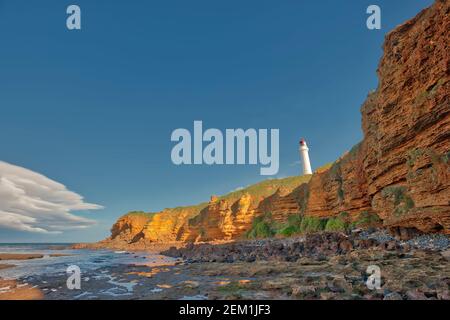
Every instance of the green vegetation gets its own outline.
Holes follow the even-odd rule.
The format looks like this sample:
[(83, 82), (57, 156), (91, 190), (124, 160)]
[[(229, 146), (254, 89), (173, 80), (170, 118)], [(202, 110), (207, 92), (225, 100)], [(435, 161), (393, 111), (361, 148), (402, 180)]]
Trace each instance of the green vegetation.
[(204, 202), (197, 205), (187, 206), (181, 206), (173, 208), (168, 208), (163, 210), (165, 211), (169, 211), (172, 213), (178, 214), (179, 213), (183, 211), (199, 212), (200, 211), (205, 208), (208, 204), (207, 202)]
[(349, 213), (344, 211), (342, 212), (340, 212), (338, 216), (338, 217), (346, 222), (348, 222), (350, 217)]
[[(294, 214), (288, 217), (287, 223), (280, 225), (273, 221), (271, 214), (266, 214), (261, 216), (254, 218), (251, 229), (246, 234), (246, 238), (252, 239), (272, 237), (278, 235), (288, 237), (299, 234), (313, 233), (318, 232), (325, 231), (328, 220), (314, 217), (302, 216), (299, 214)], [(336, 230), (330, 230), (331, 231), (338, 231)]]
[(445, 84), (446, 80), (443, 78), (439, 80), (438, 80), (432, 87), (420, 93), (416, 98), (415, 103), (417, 107), (419, 107), (427, 100), (431, 98), (435, 95), (437, 91), (441, 86)]
[(355, 227), (360, 227), (365, 228), (374, 227), (380, 224), (382, 221), (376, 213), (371, 213), (367, 211), (364, 211), (359, 214), (358, 219), (350, 226)]
[(277, 234), (287, 237), (289, 237), (300, 233), (300, 231), (299, 227), (295, 226), (287, 226), (277, 231)]
[(423, 155), (423, 150), (421, 149), (413, 149), (408, 152), (407, 158), (407, 163), (409, 167), (413, 167), (414, 166), (416, 161), (419, 157)]
[(359, 152), (360, 149), (362, 145), (362, 142), (359, 143), (352, 147), (352, 148), (349, 152), (350, 157), (354, 158)]
[(440, 164), (448, 164), (450, 156), (450, 152), (445, 153), (442, 155), (438, 154), (435, 150), (428, 148), (420, 148), (416, 149), (413, 149), (408, 152), (406, 161), (409, 167), (408, 178), (409, 179), (415, 178), (417, 174), (421, 174), (424, 168), (421, 168), (414, 170), (413, 169), (416, 164), (417, 159), (424, 157), (429, 157), (432, 164), (430, 168), (431, 172), (431, 178), (434, 183), (438, 183), (438, 172)]
[(227, 194), (219, 197), (219, 201), (223, 199), (232, 202), (237, 200), (247, 193), (251, 195), (254, 200), (258, 201), (262, 197), (267, 197), (273, 194), (281, 187), (285, 188), (289, 190), (293, 190), (299, 186), (304, 183), (308, 183), (311, 177), (310, 174), (306, 176), (296, 176), (280, 179), (271, 179), (265, 180), (242, 189)]
[(330, 218), (327, 222), (326, 226), (325, 227), (325, 231), (329, 231), (331, 232), (336, 231), (336, 232), (340, 231), (343, 232), (347, 229), (347, 225), (345, 222), (338, 218)]
[(443, 163), (448, 164), (450, 159), (450, 151), (448, 152), (443, 156), (442, 155), (442, 159)]
[(376, 99), (378, 95), (378, 89), (379, 88), (370, 90), (367, 96), (366, 102), (363, 105), (361, 109), (362, 112), (365, 113), (369, 113), (373, 111), (377, 106)]
[(302, 233), (310, 233), (319, 232), (325, 230), (326, 222), (327, 224), (327, 219), (322, 219), (314, 217), (310, 217), (306, 216), (308, 217), (303, 217), (302, 222), (301, 220), (300, 231)]
[(340, 177), (340, 170), (341, 172), (340, 164), (341, 166), (340, 160), (338, 160), (334, 162), (330, 168), (329, 171), (330, 176), (334, 179), (338, 179), (336, 178)]
[(273, 222), (272, 217), (270, 213), (267, 213), (267, 214), (257, 217), (254, 218), (251, 229), (246, 233), (247, 238), (251, 239), (266, 238), (274, 236), (276, 232), (273, 227)]
[[(201, 210), (207, 206), (207, 203), (202, 203), (198, 205), (172, 208), (163, 210), (164, 214), (170, 216), (173, 220), (177, 219), (181, 212), (186, 212), (188, 218), (196, 216)], [(121, 217), (125, 217), (129, 216), (134, 217), (145, 217), (149, 219), (151, 219), (154, 215), (158, 213), (158, 212), (131, 211)]]
[(183, 219), (187, 218), (189, 222), (187, 222), (191, 225), (195, 225), (195, 222), (199, 222), (201, 219), (201, 214), (202, 210), (206, 208), (208, 204), (209, 203), (201, 203), (197, 205), (171, 208), (165, 209), (163, 210), (164, 214), (170, 216), (170, 219), (174, 221), (175, 223), (182, 217)]
[(288, 237), (300, 233), (300, 229), (302, 220), (301, 216), (298, 214), (294, 214), (288, 217), (288, 222), (278, 230), (277, 229), (277, 234)]
[(131, 211), (126, 214), (122, 216), (125, 217), (131, 216), (135, 217), (146, 217), (150, 219), (155, 213), (140, 211)]
[(343, 179), (341, 175), (341, 160), (337, 160), (331, 167), (329, 173), (332, 180), (337, 181), (338, 185), (339, 185), (337, 191), (337, 196), (342, 203), (344, 200), (344, 196), (345, 196), (343, 188)]
[(423, 91), (416, 97), (415, 102), (416, 106), (420, 106), (426, 101), (429, 96), (429, 92), (427, 91)]
[(407, 188), (403, 186), (391, 186), (383, 189), (381, 194), (385, 198), (389, 198), (393, 199), (394, 207), (395, 205), (394, 213), (397, 217), (407, 213), (411, 209), (415, 206), (414, 202), (411, 197), (406, 194)]
[[(250, 195), (254, 206), (257, 205), (261, 200), (274, 194), (281, 187), (291, 192), (303, 184), (308, 183), (311, 177), (310, 175), (306, 176), (296, 176), (279, 179), (268, 179), (239, 190), (231, 192), (222, 196), (217, 197), (217, 201), (225, 200), (229, 203), (233, 203), (238, 200), (246, 194)], [(197, 206), (187, 207), (182, 207), (173, 209), (169, 209), (171, 213), (178, 209), (180, 210), (193, 209), (193, 213), (190, 216), (189, 225), (197, 225), (204, 221), (207, 216), (202, 214), (202, 210), (209, 204), (204, 203)], [(270, 225), (273, 230), (277, 229), (273, 226), (271, 226), (271, 221), (265, 221), (257, 226), (258, 231), (254, 231), (250, 236), (255, 237), (264, 237), (264, 235), (269, 233), (268, 228)]]
[(336, 232), (345, 232), (349, 227), (348, 218), (349, 220), (349, 214), (346, 212), (341, 212), (338, 216), (333, 218), (329, 218), (325, 226), (325, 231)]
[(344, 200), (344, 192), (342, 188), (342, 186), (340, 186), (337, 191), (338, 198), (342, 201)]
[(325, 171), (326, 171), (332, 167), (333, 163), (334, 162), (329, 162), (331, 163), (328, 163), (316, 169), (316, 170), (317, 173), (321, 173)]
[(441, 156), (438, 154), (433, 150), (428, 148), (417, 148), (419, 149), (414, 149), (409, 151), (407, 155), (407, 162), (410, 167), (414, 166), (416, 161), (419, 157), (426, 156), (430, 157), (431, 160), (434, 166), (440, 163), (446, 163), (447, 160), (448, 162), (448, 153)]
[(303, 195), (299, 195), (299, 204), (301, 212), (301, 214), (304, 214), (306, 211), (308, 203), (310, 193), (309, 192), (309, 185), (306, 185), (303, 191)]
[[(306, 176), (296, 176), (279, 179), (268, 179), (239, 190), (231, 192), (217, 198), (219, 200), (225, 200), (232, 204), (246, 194), (250, 194), (254, 206), (262, 199), (273, 195), (280, 187), (291, 192), (302, 185), (308, 183), (311, 178), (311, 174)], [(164, 209), (162, 212), (175, 221), (180, 218), (188, 219), (190, 225), (199, 225), (207, 216), (201, 213), (208, 205), (208, 201), (197, 205), (176, 207)], [(250, 235), (260, 237), (274, 232), (277, 228), (267, 221), (264, 221), (256, 225), (256, 230)], [(299, 187), (300, 192), (304, 192), (300, 205), (303, 213), (306, 209), (309, 193), (307, 186), (302, 191)], [(150, 218), (156, 213), (138, 211), (131, 211), (124, 216), (142, 216)], [(320, 171), (326, 171), (332, 164), (328, 164), (316, 170)]]
[(443, 85), (444, 85), (446, 81), (444, 78), (440, 78), (442, 79), (439, 79), (436, 83), (431, 89), (429, 92), (430, 92), (430, 95), (434, 95), (439, 88)]
[(254, 239), (272, 237), (276, 235), (287, 237), (296, 235), (320, 232), (324, 231), (329, 232), (346, 232), (354, 228), (359, 227), (366, 228), (379, 226), (382, 221), (376, 213), (372, 213), (367, 211), (362, 211), (355, 222), (351, 223), (349, 212), (341, 212), (336, 217), (326, 218), (321, 218), (306, 216), (299, 214), (290, 215), (287, 222), (281, 225), (277, 225), (273, 220), (271, 214), (267, 214), (254, 218), (252, 227), (246, 234), (247, 238)]

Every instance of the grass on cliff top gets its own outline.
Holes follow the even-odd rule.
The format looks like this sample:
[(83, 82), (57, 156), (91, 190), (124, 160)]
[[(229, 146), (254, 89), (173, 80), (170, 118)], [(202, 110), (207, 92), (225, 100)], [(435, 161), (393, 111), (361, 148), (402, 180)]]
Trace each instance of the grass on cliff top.
[[(236, 200), (243, 196), (243, 195), (247, 193), (251, 195), (253, 199), (258, 199), (262, 197), (267, 197), (273, 194), (281, 187), (285, 188), (287, 190), (292, 191), (296, 188), (305, 183), (309, 182), (312, 176), (310, 175), (302, 175), (300, 176), (293, 176), (285, 178), (275, 179), (267, 179), (257, 183), (248, 186), (242, 189), (231, 192), (225, 195), (220, 196), (219, 199), (230, 200)], [(315, 172), (321, 173), (327, 170), (331, 167), (333, 163), (328, 163), (318, 168)]]
[(151, 212), (137, 211), (133, 211), (129, 212), (122, 217), (126, 217), (128, 216), (137, 217), (145, 217), (149, 219), (153, 217), (154, 215), (158, 213), (162, 213), (170, 215), (177, 215), (181, 213), (182, 212), (188, 212), (188, 217), (193, 216), (199, 213), (202, 209), (206, 207), (208, 203), (207, 202), (196, 205), (188, 206), (183, 206), (172, 208), (167, 208), (165, 209), (161, 212)]
[[(236, 201), (244, 195), (247, 194), (251, 195), (253, 202), (258, 202), (263, 198), (270, 196), (276, 192), (281, 187), (289, 191), (291, 191), (303, 184), (308, 183), (311, 178), (310, 174), (305, 176), (295, 176), (278, 179), (268, 179), (251, 185), (247, 187), (218, 197), (219, 200), (226, 200), (230, 202)], [(187, 218), (191, 218), (199, 214), (201, 210), (205, 208), (208, 204), (208, 202), (204, 202), (196, 205), (173, 207), (175, 208), (167, 208), (162, 211), (165, 214), (176, 216), (182, 212), (188, 212)], [(132, 211), (122, 216), (141, 216), (151, 218), (157, 213), (154, 212)], [(315, 170), (318, 173), (328, 170), (332, 164), (327, 164)]]
[(122, 216), (123, 217), (145, 217), (150, 219), (155, 213), (150, 212), (138, 211), (131, 211)]
[(242, 189), (228, 193), (228, 194), (218, 197), (219, 200), (235, 201), (242, 197), (243, 195), (248, 194), (252, 196), (252, 200), (257, 201), (261, 199), (269, 196), (275, 193), (278, 189), (282, 187), (289, 191), (291, 191), (303, 184), (308, 183), (311, 178), (311, 175), (306, 175), (304, 176), (294, 176), (285, 178), (277, 179), (268, 179), (246, 187)]
[(205, 208), (208, 204), (207, 202), (204, 202), (196, 205), (186, 206), (181, 206), (173, 208), (167, 208), (163, 210), (163, 213), (175, 216), (183, 212), (188, 212), (187, 217), (190, 218), (195, 216), (199, 214), (201, 210)]

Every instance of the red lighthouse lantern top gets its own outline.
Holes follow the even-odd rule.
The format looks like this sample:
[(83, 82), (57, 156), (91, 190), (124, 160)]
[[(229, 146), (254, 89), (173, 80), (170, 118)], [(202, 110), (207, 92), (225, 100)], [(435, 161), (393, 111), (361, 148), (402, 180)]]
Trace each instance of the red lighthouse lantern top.
[(306, 143), (304, 138), (303, 137), (300, 141), (300, 145), (302, 145), (302, 146), (306, 144), (304, 143)]

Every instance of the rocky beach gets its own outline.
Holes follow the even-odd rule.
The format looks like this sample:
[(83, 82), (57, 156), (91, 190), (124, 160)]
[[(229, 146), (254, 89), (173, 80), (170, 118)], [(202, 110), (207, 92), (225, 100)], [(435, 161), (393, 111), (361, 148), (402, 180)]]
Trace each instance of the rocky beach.
[[(26, 283), (21, 283), (13, 279), (7, 280), (0, 278), (0, 300), (36, 300), (43, 299), (43, 295), (41, 291), (37, 288), (30, 285)], [(5, 260), (22, 260), (37, 259), (45, 257), (39, 254), (22, 254), (18, 253), (14, 254), (8, 253), (0, 253), (0, 261)], [(0, 264), (0, 270), (5, 269), (13, 268), (16, 266), (12, 264)]]
[[(67, 299), (72, 300), (111, 299), (191, 299), (195, 300), (218, 299), (241, 299), (362, 300), (449, 300), (450, 276), (450, 238), (444, 235), (422, 236), (405, 241), (395, 238), (381, 230), (374, 229), (349, 234), (325, 232), (290, 238), (266, 239), (218, 244), (203, 243), (172, 247), (160, 252), (121, 252), (117, 254), (133, 259), (125, 263), (105, 265), (83, 271), (81, 290), (69, 290), (66, 285), (67, 275), (63, 264), (58, 272), (26, 276), (13, 280), (1, 280), (0, 299), (45, 299), (52, 300)], [(376, 265), (381, 269), (381, 286), (377, 289), (370, 288), (367, 284), (370, 274), (367, 267)], [(100, 257), (96, 262), (103, 262)]]

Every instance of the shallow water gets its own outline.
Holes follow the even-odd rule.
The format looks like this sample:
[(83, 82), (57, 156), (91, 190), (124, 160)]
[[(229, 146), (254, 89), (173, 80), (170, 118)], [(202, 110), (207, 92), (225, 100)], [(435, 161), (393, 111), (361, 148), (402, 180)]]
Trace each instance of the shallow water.
[[(139, 252), (129, 253), (122, 251), (96, 250), (88, 250), (84, 249), (80, 250), (68, 249), (64, 249), (61, 244), (57, 244), (59, 249), (53, 249), (56, 244), (0, 244), (0, 253), (27, 253), (44, 254), (43, 258), (24, 260), (1, 260), (1, 264), (10, 264), (16, 267), (0, 270), (0, 277), (6, 279), (16, 279), (36, 275), (47, 275), (66, 273), (67, 267), (73, 265), (78, 266), (82, 272), (92, 271), (101, 268), (123, 264), (130, 265), (140, 265), (155, 266), (173, 263), (174, 259), (146, 252)], [(63, 254), (68, 256), (51, 257), (50, 254)], [(65, 248), (70, 245), (64, 244)]]

